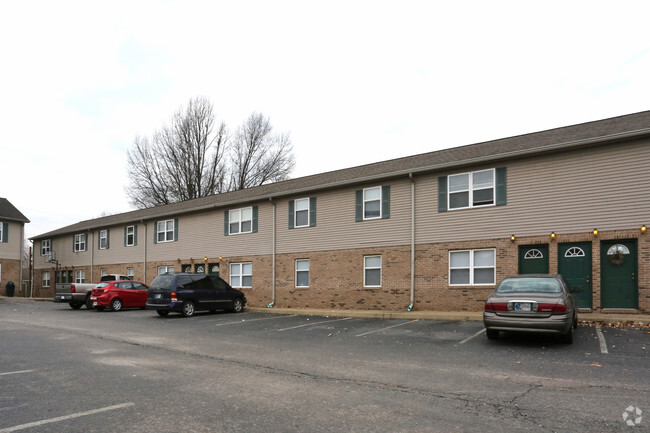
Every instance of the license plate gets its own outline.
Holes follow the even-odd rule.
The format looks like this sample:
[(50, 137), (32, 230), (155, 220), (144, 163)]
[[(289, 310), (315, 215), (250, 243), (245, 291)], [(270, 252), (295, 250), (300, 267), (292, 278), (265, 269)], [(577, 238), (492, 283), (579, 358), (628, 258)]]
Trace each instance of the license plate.
[(154, 294), (154, 299), (160, 299), (162, 298), (162, 294)]
[(98, 303), (95, 301), (94, 303), (93, 301), (93, 306), (96, 307)]
[(531, 304), (529, 303), (521, 303), (518, 302), (514, 303), (514, 310), (516, 311), (520, 311), (527, 312), (531, 311)]

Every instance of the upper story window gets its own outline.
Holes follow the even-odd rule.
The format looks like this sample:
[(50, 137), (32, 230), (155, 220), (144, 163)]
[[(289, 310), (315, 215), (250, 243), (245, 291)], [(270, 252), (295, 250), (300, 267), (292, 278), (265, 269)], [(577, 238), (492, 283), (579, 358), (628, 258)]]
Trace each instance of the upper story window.
[(316, 197), (309, 198), (305, 198), (289, 201), (289, 229), (304, 227), (312, 227), (316, 225)]
[(178, 220), (172, 219), (171, 220), (161, 221), (156, 222), (155, 228), (156, 232), (154, 236), (154, 242), (157, 243), (171, 242), (177, 240)]
[(51, 252), (51, 239), (41, 240), (41, 255), (44, 256)]
[(128, 226), (124, 228), (124, 245), (127, 246), (133, 246), (137, 245), (137, 234), (136, 225), (131, 225), (133, 226)]
[(447, 176), (442, 176), (438, 178), (438, 209), (440, 213), (449, 210), (466, 209), (480, 207), (506, 205), (506, 167), (497, 168), (478, 171), (455, 174)]
[(243, 233), (252, 233), (257, 232), (257, 218), (258, 210), (257, 206), (252, 206), (243, 208), (225, 211), (224, 220), (224, 232), (225, 236)]
[(356, 191), (356, 211), (355, 220), (358, 222), (366, 220), (381, 219), (388, 219), (390, 216), (390, 188), (389, 184), (384, 186), (379, 186)]
[(108, 249), (109, 247), (109, 230), (101, 230), (99, 231), (98, 244), (98, 249)]
[(79, 252), (86, 251), (87, 249), (86, 244), (87, 246), (87, 234), (83, 233), (85, 234), (78, 234), (74, 235), (73, 250), (75, 252)]

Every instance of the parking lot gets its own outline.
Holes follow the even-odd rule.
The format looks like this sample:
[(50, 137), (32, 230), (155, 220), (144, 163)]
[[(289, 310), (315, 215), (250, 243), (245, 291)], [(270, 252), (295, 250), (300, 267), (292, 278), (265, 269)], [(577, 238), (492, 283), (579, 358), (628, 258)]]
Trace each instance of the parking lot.
[(189, 319), (174, 314), (162, 319), (152, 311), (128, 310), (119, 312), (76, 310), (49, 302), (0, 302), (0, 433), (12, 431), (306, 431), (528, 431), (647, 431), (647, 417), (636, 414), (636, 408), (650, 416), (650, 334), (647, 329), (578, 327), (573, 345), (565, 345), (553, 336), (505, 334), (497, 341), (487, 341), (481, 322), (279, 315), (268, 312), (200, 313)]

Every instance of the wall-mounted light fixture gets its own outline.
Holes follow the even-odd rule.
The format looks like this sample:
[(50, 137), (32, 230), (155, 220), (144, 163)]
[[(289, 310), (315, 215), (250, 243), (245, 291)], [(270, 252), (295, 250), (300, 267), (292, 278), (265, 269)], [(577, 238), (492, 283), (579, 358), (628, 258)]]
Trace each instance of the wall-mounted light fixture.
[(516, 240), (516, 236), (513, 234), (510, 236), (510, 240), (513, 242)]
[(551, 232), (550, 236), (551, 240), (555, 240), (556, 238), (556, 236), (555, 232)]
[(646, 225), (642, 225), (640, 228), (641, 234), (645, 234), (647, 229)]
[(598, 236), (599, 232), (597, 228), (594, 228), (592, 232), (594, 236)]

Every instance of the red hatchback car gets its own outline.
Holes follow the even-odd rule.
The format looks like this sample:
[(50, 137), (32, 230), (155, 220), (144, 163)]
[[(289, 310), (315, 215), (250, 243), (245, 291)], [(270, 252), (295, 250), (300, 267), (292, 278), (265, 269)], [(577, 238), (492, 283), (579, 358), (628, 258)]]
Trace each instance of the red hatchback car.
[(102, 311), (108, 307), (113, 311), (118, 311), (127, 307), (135, 307), (144, 309), (147, 301), (148, 288), (145, 284), (135, 281), (108, 281), (99, 284), (92, 290), (90, 300), (91, 304), (99, 311)]

